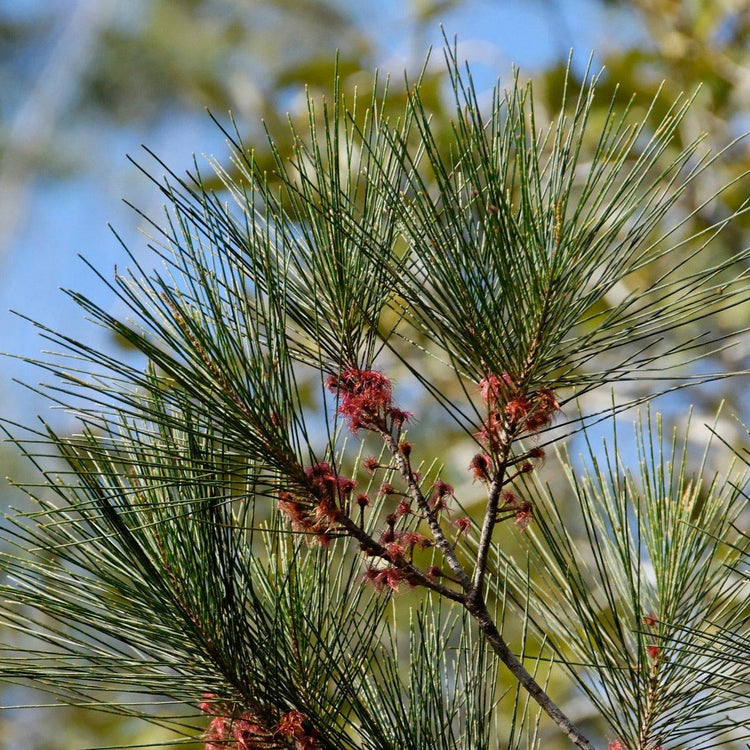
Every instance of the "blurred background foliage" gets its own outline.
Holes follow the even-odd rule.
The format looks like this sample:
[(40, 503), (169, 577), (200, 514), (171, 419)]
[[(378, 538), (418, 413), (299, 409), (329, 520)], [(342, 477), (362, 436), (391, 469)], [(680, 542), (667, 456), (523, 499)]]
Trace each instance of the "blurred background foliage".
[[(273, 134), (282, 153), (292, 146), (287, 120), (301, 124), (307, 118), (303, 88), (329, 95), (335, 55), (346, 93), (369, 91), (376, 66), (391, 74), (391, 101), (396, 111), (405, 96), (403, 68), (418, 76), (429, 44), (440, 44), (440, 23), (448, 35), (459, 32), (460, 54), (472, 63), (480, 89), (511, 73), (510, 62), (520, 62), (524, 77), (533, 77), (539, 102), (554, 111), (559, 104), (569, 48), (576, 46), (574, 72), (581, 76), (590, 47), (596, 47), (593, 69), (606, 65), (599, 101), (601, 119), (616, 83), (643, 113), (660, 86), (666, 88), (665, 105), (681, 92), (693, 93), (700, 84), (697, 100), (683, 124), (685, 142), (705, 131), (709, 146), (720, 149), (750, 127), (750, 4), (745, 0), (555, 0), (484, 2), (473, 0), (419, 0), (357, 3), (345, 0), (0, 0), (0, 283), (0, 302), (63, 328), (78, 325), (79, 311), (63, 312), (62, 297), (50, 291), (61, 282), (80, 286), (80, 264), (72, 256), (80, 250), (102, 268), (119, 259), (97, 213), (104, 207), (137, 253), (136, 216), (112, 207), (123, 192), (146, 211), (153, 209), (154, 192), (122, 156), (143, 140), (177, 172), (191, 167), (191, 150), (225, 154), (223, 138), (204, 111), (207, 107), (223, 122), (231, 109), (246, 141), (271, 168), (263, 127)], [(0, 747), (48, 750), (154, 742), (165, 739), (163, 731), (82, 709), (16, 709), (0, 713)], [(739, 183), (706, 208), (699, 208), (709, 195), (750, 168), (750, 150), (741, 142), (684, 199), (678, 210), (690, 215), (693, 231), (714, 222), (746, 199), (746, 183)], [(731, 402), (726, 412), (747, 421), (750, 407), (746, 391), (729, 380), (720, 388), (691, 389), (684, 398), (658, 404), (675, 421), (685, 412), (685, 398), (697, 403), (699, 416), (712, 413), (721, 397)], [(33, 382), (36, 376), (10, 361), (0, 387), (0, 412), (26, 423), (47, 406), (10, 384), (11, 376)], [(448, 128), (442, 55), (436, 52), (427, 68), (423, 99)], [(36, 353), (42, 343), (5, 314), (1, 349), (23, 355)], [(747, 348), (743, 344), (716, 355), (712, 370), (735, 370), (747, 365)], [(726, 233), (713, 251), (749, 244), (747, 216)], [(19, 688), (5, 689), (0, 700), (6, 706), (49, 701)], [(748, 325), (748, 309), (732, 309), (722, 322), (730, 332)], [(3, 474), (29, 474), (13, 453), (2, 450)], [(745, 433), (729, 418), (719, 432), (738, 443)], [(457, 452), (455, 481), (464, 482), (469, 457)], [(3, 491), (3, 506), (24, 502), (7, 486)], [(426, 417), (418, 427), (424, 435), (434, 432), (434, 423)], [(448, 426), (441, 426), (441, 451), (452, 438)], [(586, 720), (584, 705), (573, 704), (573, 718)]]

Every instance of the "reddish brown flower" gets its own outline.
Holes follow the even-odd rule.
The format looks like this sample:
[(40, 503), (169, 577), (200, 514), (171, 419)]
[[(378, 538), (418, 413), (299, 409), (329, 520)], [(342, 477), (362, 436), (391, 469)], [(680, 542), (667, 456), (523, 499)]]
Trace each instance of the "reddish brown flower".
[(386, 550), (390, 561), (395, 562), (402, 560), (406, 550), (400, 541), (394, 541), (386, 544)]
[(475, 436), (482, 443), (492, 452), (498, 447), (505, 435), (505, 427), (504, 420), (500, 412), (494, 411), (488, 416), (487, 420), (483, 423), (482, 428)]
[(553, 391), (547, 388), (543, 388), (536, 392), (532, 398), (531, 402), (532, 406), (524, 424), (524, 429), (529, 432), (536, 432), (545, 427), (549, 426), (556, 412), (560, 410), (560, 405)]
[(546, 456), (545, 450), (540, 447), (534, 447), (529, 450), (528, 454), (530, 459), (534, 460), (539, 461), (541, 465), (544, 465), (544, 461)]
[(405, 531), (399, 535), (399, 540), (402, 545), (408, 549), (411, 549), (415, 546), (423, 549), (433, 546), (433, 542), (423, 534), (412, 531)]
[(355, 434), (360, 428), (386, 428), (386, 418), (390, 417), (392, 421), (403, 423), (408, 417), (407, 413), (394, 409), (391, 404), (392, 392), (390, 380), (382, 373), (372, 370), (362, 370), (350, 367), (343, 370), (337, 375), (329, 375), (325, 386), (339, 398), (338, 413), (348, 419), (350, 428)]
[(401, 516), (408, 515), (411, 511), (411, 504), (409, 499), (405, 498), (399, 503), (396, 509), (396, 515)]
[(396, 491), (392, 484), (388, 482), (384, 482), (380, 487), (378, 491), (378, 495), (384, 497), (395, 493)]
[(527, 416), (532, 408), (532, 402), (524, 395), (518, 394), (506, 402), (504, 408), (504, 412), (510, 422), (514, 424), (524, 420)]
[(533, 517), (533, 511), (531, 503), (527, 501), (523, 501), (516, 512), (514, 518), (514, 520), (520, 530), (523, 531), (527, 528)]
[(371, 583), (379, 593), (388, 588), (394, 591), (398, 591), (399, 584), (403, 581), (407, 581), (406, 574), (399, 569), (390, 566), (382, 568), (369, 568), (364, 575), (364, 580)]
[(230, 724), (227, 718), (222, 716), (215, 716), (210, 723), (208, 728), (203, 736), (206, 750), (226, 750), (227, 746), (226, 741), (231, 739), (230, 728)]
[(468, 531), (471, 527), (471, 519), (467, 517), (461, 517), (453, 521), (454, 525), (458, 528), (458, 533), (464, 533)]
[(207, 692), (202, 695), (203, 701), (198, 705), (201, 711), (215, 716), (220, 709), (218, 701), (218, 697), (215, 693)]
[(519, 503), (519, 499), (513, 492), (509, 491), (504, 491), (500, 494), (504, 504), (499, 510), (508, 510), (513, 509), (518, 507)]
[(343, 516), (342, 502), (350, 496), (355, 486), (355, 482), (351, 478), (339, 476), (328, 462), (319, 462), (306, 468), (305, 473), (309, 483), (309, 497), (305, 492), (305, 497), (288, 491), (280, 491), (277, 506), (290, 520), (293, 530), (309, 534), (322, 545), (327, 547), (333, 539), (332, 533)]
[[(250, 714), (243, 714), (241, 717), (233, 722), (231, 728), (233, 738), (237, 741), (236, 750), (258, 750), (275, 746), (273, 742), (274, 733), (270, 731), (260, 723)], [(222, 745), (226, 749), (232, 746), (226, 745)]]
[(357, 504), (362, 508), (367, 507), (370, 503), (370, 497), (366, 494), (361, 493), (357, 495)]
[(279, 722), (276, 729), (276, 733), (280, 734), (289, 740), (294, 740), (297, 750), (312, 750), (320, 746), (317, 736), (317, 733), (313, 730), (305, 728), (305, 724), (309, 723), (308, 718), (304, 713), (296, 710), (292, 710), (283, 716)]
[(484, 454), (477, 454), (472, 459), (469, 465), (469, 467), (472, 471), (474, 483), (477, 479), (488, 482), (491, 463), (490, 457)]
[(282, 716), (276, 728), (277, 733), (282, 734), (290, 738), (296, 738), (305, 734), (303, 723), (306, 717), (303, 713), (297, 710), (293, 710)]
[(450, 484), (446, 483), (441, 480), (437, 480), (433, 485), (431, 494), (427, 502), (433, 512), (438, 513), (446, 508), (448, 499), (454, 496), (454, 489)]
[(497, 408), (508, 400), (509, 395), (515, 390), (515, 386), (511, 377), (508, 373), (503, 373), (499, 375), (491, 374), (480, 380), (479, 385), (481, 390), (483, 402), (488, 409), (492, 410)]
[(390, 421), (390, 426), (391, 431), (394, 427), (400, 431), (405, 423), (410, 420), (414, 415), (410, 412), (393, 407), (387, 411)]

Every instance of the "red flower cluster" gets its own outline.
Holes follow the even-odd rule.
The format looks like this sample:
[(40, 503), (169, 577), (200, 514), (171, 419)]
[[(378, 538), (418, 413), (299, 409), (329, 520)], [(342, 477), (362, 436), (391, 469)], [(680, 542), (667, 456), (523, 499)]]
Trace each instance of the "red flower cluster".
[(471, 527), (472, 523), (470, 518), (466, 517), (462, 517), (457, 519), (452, 523), (458, 528), (459, 534), (467, 532)]
[(310, 481), (312, 492), (320, 501), (335, 505), (337, 500), (344, 499), (350, 495), (355, 486), (354, 480), (338, 475), (327, 462), (320, 462), (305, 469), (305, 473)]
[(200, 706), (202, 711), (214, 716), (203, 738), (206, 750), (283, 750), (289, 747), (289, 742), (294, 741), (296, 750), (313, 750), (321, 746), (316, 731), (304, 728), (308, 718), (302, 712), (293, 710), (281, 716), (276, 725), (270, 728), (257, 716), (251, 711), (246, 711), (234, 716), (226, 703), (216, 700), (216, 694), (206, 694)]
[[(500, 375), (489, 375), (479, 381), (483, 402), (488, 412), (488, 416), (477, 436), (492, 452), (507, 433), (519, 431), (535, 433), (550, 424), (554, 415), (561, 407), (552, 389), (543, 388), (531, 393), (522, 393), (507, 372)], [(475, 479), (482, 478), (481, 473), (475, 472)]]
[(326, 387), (339, 398), (338, 413), (348, 419), (350, 429), (355, 433), (361, 428), (384, 430), (390, 432), (394, 429), (400, 430), (412, 414), (393, 407), (391, 382), (385, 374), (372, 370), (363, 370), (350, 367), (343, 370), (337, 375), (331, 375), (327, 378)]
[(479, 384), (482, 395), (482, 399), (486, 407), (490, 410), (501, 409), (504, 404), (508, 401), (511, 395), (515, 390), (515, 385), (511, 377), (507, 372), (500, 375), (491, 374), (479, 381)]
[(490, 457), (484, 454), (477, 454), (472, 459), (468, 467), (472, 470), (473, 479), (474, 483), (478, 479), (482, 481), (489, 481), (490, 477), (491, 460)]
[(525, 530), (533, 518), (533, 507), (530, 501), (522, 501), (515, 495), (512, 492), (506, 491), (501, 495), (505, 503), (498, 509), (498, 513), (507, 513), (502, 520), (505, 520), (512, 517), (521, 531)]
[(434, 544), (429, 538), (420, 533), (412, 531), (395, 531), (390, 522), (388, 528), (382, 532), (380, 539), (381, 544), (385, 546), (387, 553), (387, 559), (391, 562), (399, 562), (404, 560), (407, 553), (412, 551), (416, 546), (420, 549), (426, 549)]
[(398, 592), (398, 586), (402, 581), (412, 586), (408, 571), (396, 566), (401, 565), (411, 558), (414, 548), (424, 549), (433, 546), (434, 542), (424, 535), (415, 531), (395, 531), (395, 524), (401, 515), (394, 513), (385, 518), (387, 526), (380, 536), (380, 542), (386, 550), (381, 558), (387, 565), (382, 567), (370, 566), (364, 573), (363, 580), (372, 584), (380, 592), (387, 588)]
[(454, 497), (454, 490), (453, 486), (441, 480), (436, 480), (432, 488), (432, 492), (428, 500), (428, 504), (434, 513), (438, 513), (443, 510), (447, 509), (447, 505), (449, 497)]
[[(624, 743), (619, 740), (613, 740), (609, 742), (607, 750), (626, 750)], [(659, 745), (659, 746), (652, 747), (652, 750), (663, 750), (663, 746)]]
[(389, 566), (381, 568), (370, 567), (366, 570), (363, 578), (366, 582), (370, 582), (378, 592), (382, 592), (386, 587), (394, 591), (398, 591), (398, 587), (401, 582), (405, 582), (410, 585), (407, 572), (398, 568)]
[(276, 734), (280, 734), (288, 740), (295, 741), (297, 750), (312, 750), (320, 746), (318, 739), (315, 735), (314, 731), (306, 730), (304, 725), (308, 718), (301, 711), (293, 710), (282, 716), (276, 727)]
[(277, 508), (290, 518), (293, 530), (314, 535), (318, 542), (325, 546), (330, 544), (335, 525), (343, 516), (342, 504), (350, 497), (356, 483), (352, 479), (338, 475), (327, 462), (321, 462), (305, 469), (309, 482), (311, 495), (315, 498), (315, 502), (311, 502), (289, 491), (280, 491)]

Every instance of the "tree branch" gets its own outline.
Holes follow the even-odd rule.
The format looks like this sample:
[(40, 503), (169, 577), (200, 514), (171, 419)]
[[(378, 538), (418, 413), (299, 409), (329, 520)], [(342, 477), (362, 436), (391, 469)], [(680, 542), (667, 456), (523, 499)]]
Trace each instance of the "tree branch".
[(379, 433), (396, 463), (398, 469), (408, 488), (409, 494), (423, 513), (428, 524), (436, 545), (442, 553), (458, 582), (467, 593), (472, 590), (472, 581), (456, 556), (454, 548), (445, 536), (438, 522), (430, 508), (415, 478), (408, 461), (399, 448), (398, 443), (388, 431), (378, 428)]
[(550, 698), (544, 690), (511, 651), (499, 632), (483, 601), (467, 598), (465, 607), (476, 621), (493, 650), (522, 686), (573, 743), (582, 750), (594, 750), (593, 746), (580, 731)]

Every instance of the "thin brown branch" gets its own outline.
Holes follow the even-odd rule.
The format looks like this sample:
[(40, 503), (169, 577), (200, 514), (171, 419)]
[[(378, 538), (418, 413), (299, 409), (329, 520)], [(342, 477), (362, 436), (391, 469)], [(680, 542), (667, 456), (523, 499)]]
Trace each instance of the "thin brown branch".
[(459, 583), (466, 592), (470, 591), (472, 587), (472, 581), (456, 555), (454, 547), (445, 536), (435, 515), (430, 508), (415, 478), (409, 462), (399, 448), (397, 440), (386, 430), (377, 429), (387, 448), (394, 458), (398, 470), (407, 486), (409, 495), (415, 502), (424, 515), (429, 527), (437, 548), (440, 550)]
[(581, 732), (550, 698), (544, 690), (511, 651), (499, 632), (483, 601), (466, 600), (466, 608), (475, 619), (493, 650), (522, 686), (573, 743), (582, 750), (594, 750), (593, 746)]
[(344, 514), (338, 522), (348, 535), (360, 542), (363, 552), (372, 556), (381, 558), (389, 562), (396, 568), (402, 571), (405, 575), (404, 580), (409, 584), (423, 586), (449, 599), (463, 604), (465, 600), (463, 594), (439, 583), (428, 576), (422, 571), (411, 563), (404, 560), (391, 560), (385, 547), (370, 536), (366, 531)]

